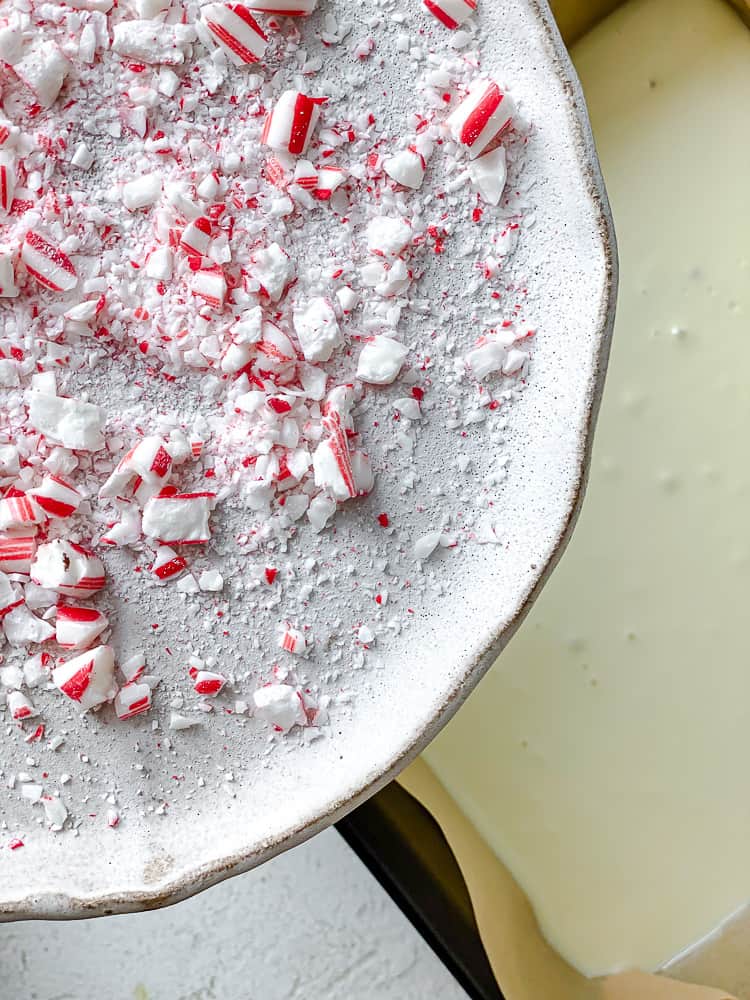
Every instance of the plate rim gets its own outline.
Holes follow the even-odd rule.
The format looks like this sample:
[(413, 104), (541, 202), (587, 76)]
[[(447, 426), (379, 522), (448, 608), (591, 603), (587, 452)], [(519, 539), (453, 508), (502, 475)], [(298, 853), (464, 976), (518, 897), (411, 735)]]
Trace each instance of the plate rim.
[(62, 892), (30, 896), (11, 904), (0, 902), (0, 922), (17, 920), (78, 919), (157, 909), (177, 903), (231, 877), (247, 872), (320, 833), (384, 787), (412, 762), (455, 714), (519, 628), (566, 549), (579, 516), (587, 484), (596, 422), (605, 382), (614, 325), (618, 284), (617, 244), (613, 220), (580, 81), (546, 0), (524, 0), (539, 28), (541, 43), (547, 50), (552, 68), (563, 88), (570, 127), (603, 250), (604, 274), (594, 336), (598, 342), (585, 402), (585, 418), (580, 429), (576, 462), (578, 471), (566, 517), (557, 529), (551, 553), (513, 617), (495, 631), (483, 651), (467, 662), (460, 676), (428, 723), (407, 736), (405, 742), (369, 781), (330, 803), (316, 816), (242, 851), (203, 865), (196, 865), (158, 886), (83, 898)]

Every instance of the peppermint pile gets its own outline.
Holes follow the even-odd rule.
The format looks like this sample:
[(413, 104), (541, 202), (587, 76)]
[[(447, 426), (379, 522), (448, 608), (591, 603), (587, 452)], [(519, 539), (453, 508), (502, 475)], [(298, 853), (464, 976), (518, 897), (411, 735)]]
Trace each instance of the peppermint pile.
[[(87, 811), (70, 812), (51, 775), (50, 753), (115, 727), (138, 727), (139, 739), (189, 730), (188, 739), (216, 715), (268, 727), (270, 738), (303, 732), (306, 740), (328, 735), (328, 721), (347, 700), (336, 665), (346, 660), (363, 669), (381, 631), (397, 633), (428, 594), (426, 562), (469, 542), (499, 543), (495, 522), (449, 509), (418, 533), (403, 529), (378, 504), (378, 482), (385, 476), (414, 491), (413, 454), (431, 419), (430, 397), (448, 398), (457, 438), (495, 426), (488, 443), (500, 443), (504, 409), (523, 384), (529, 361), (522, 287), (504, 278), (524, 218), (523, 153), (528, 128), (502, 81), (482, 73), (476, 46), (482, 22), (475, 0), (410, 0), (408, 14), (390, 0), (349, 7), (320, 0), (202, 4), (170, 0), (83, 0), (43, 3), (11, 0), (0, 10), (0, 387), (0, 615), (6, 644), (0, 669), (0, 706), (25, 767), (2, 771), (11, 795), (42, 805), (50, 829), (77, 828)], [(372, 621), (323, 619), (314, 594), (332, 580), (333, 566), (321, 561), (322, 545), (364, 523), (393, 547), (393, 563), (373, 555)], [(440, 287), (440, 268), (475, 251), (452, 245), (453, 203), (487, 237), (464, 296), (485, 295), (489, 317), (462, 343), (439, 328), (451, 296), (426, 297), (421, 286)], [(413, 108), (369, 108), (358, 93), (362, 74), (377, 74), (383, 37), (415, 78)], [(480, 476), (484, 493), (503, 482), (508, 457), (499, 455)], [(244, 638), (252, 666), (222, 655), (221, 638)], [(119, 825), (118, 790), (104, 788), (106, 822)], [(170, 623), (152, 619), (158, 608), (176, 627), (177, 641), (158, 642)], [(406, 25), (433, 15), (430, 54), (424, 29)], [(347, 65), (332, 87), (331, 56)], [(417, 341), (405, 331), (414, 318), (426, 334)], [(351, 588), (343, 573), (333, 589)]]

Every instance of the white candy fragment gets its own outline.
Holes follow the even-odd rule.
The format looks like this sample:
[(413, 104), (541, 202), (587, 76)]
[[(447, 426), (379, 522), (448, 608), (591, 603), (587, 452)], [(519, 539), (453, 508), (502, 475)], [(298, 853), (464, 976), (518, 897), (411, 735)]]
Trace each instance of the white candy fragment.
[(114, 675), (114, 652), (110, 646), (101, 645), (59, 665), (52, 671), (52, 681), (59, 690), (74, 702), (78, 703), (84, 712), (113, 699), (117, 691)]
[(406, 220), (398, 217), (379, 216), (372, 219), (368, 225), (366, 235), (368, 248), (372, 254), (383, 257), (397, 256), (405, 249), (412, 237), (412, 228)]
[(288, 623), (282, 623), (279, 627), (278, 642), (279, 648), (295, 655), (301, 655), (306, 650), (306, 642), (304, 634), (301, 630), (292, 626)]
[(56, 642), (65, 649), (81, 650), (90, 647), (108, 626), (108, 619), (103, 613), (93, 608), (59, 604), (57, 608), (56, 623)]
[(84, 171), (90, 169), (94, 162), (94, 155), (84, 141), (77, 144), (70, 162), (78, 168)]
[(477, 5), (477, 0), (423, 0), (424, 6), (447, 28), (454, 30), (464, 23), (475, 12)]
[(251, 262), (250, 273), (259, 283), (262, 290), (272, 302), (277, 302), (294, 276), (294, 266), (288, 254), (276, 243), (272, 243), (268, 247), (261, 250), (255, 255)]
[(4, 633), (9, 643), (16, 646), (25, 646), (33, 643), (38, 644), (45, 642), (54, 637), (55, 629), (50, 623), (34, 615), (24, 603), (15, 608), (5, 615), (2, 621)]
[(505, 333), (489, 334), (480, 338), (474, 348), (466, 354), (465, 361), (474, 376), (481, 381), (490, 374), (500, 372), (506, 375), (518, 374), (528, 360), (527, 353), (512, 347), (517, 337), (511, 330)]
[(311, 499), (307, 512), (307, 516), (314, 531), (317, 533), (321, 532), (326, 526), (331, 517), (335, 514), (337, 507), (336, 501), (329, 497), (321, 495)]
[(156, 280), (168, 280), (172, 277), (174, 262), (174, 255), (172, 249), (167, 246), (156, 248), (148, 257), (145, 266), (145, 272), (147, 276)]
[(397, 377), (408, 354), (408, 348), (392, 338), (385, 335), (379, 335), (374, 337), (365, 344), (359, 356), (357, 370), (357, 377), (367, 383), (378, 385), (387, 385), (392, 383)]
[(238, 3), (211, 3), (201, 8), (201, 18), (216, 45), (224, 52), (226, 56), (235, 66), (240, 67), (258, 62), (265, 51), (268, 39), (246, 6)]
[(40, 234), (30, 229), (26, 235), (21, 248), (21, 259), (27, 270), (43, 287), (55, 292), (66, 292), (76, 287), (78, 279), (74, 266), (66, 254)]
[(301, 693), (294, 687), (284, 684), (269, 684), (255, 691), (253, 695), (254, 715), (265, 722), (278, 732), (286, 733), (296, 725), (303, 726), (307, 725), (307, 718)]
[(206, 542), (210, 539), (209, 519), (215, 495), (210, 493), (195, 493), (191, 494), (176, 494), (166, 497), (157, 497), (149, 500), (144, 507), (142, 522), (143, 534), (166, 544), (198, 544)]
[(469, 174), (472, 182), (485, 202), (494, 206), (499, 204), (506, 184), (507, 174), (506, 152), (504, 146), (500, 146), (495, 149), (479, 157), (471, 162), (469, 166)]
[(220, 592), (223, 588), (224, 584), (224, 580), (221, 574), (215, 570), (206, 570), (201, 573), (198, 581), (201, 592)]
[(64, 596), (83, 597), (93, 594), (105, 586), (105, 575), (104, 566), (98, 558), (79, 545), (61, 539), (57, 539), (39, 546), (30, 568), (33, 582), (44, 588)]
[(112, 523), (100, 540), (102, 544), (119, 547), (131, 545), (137, 542), (141, 536), (141, 513), (134, 504), (129, 504), (122, 510), (119, 521)]
[(294, 311), (293, 320), (295, 329), (306, 360), (313, 362), (328, 362), (335, 348), (341, 346), (343, 339), (333, 307), (326, 298), (317, 297), (310, 300), (304, 308)]
[(414, 554), (418, 561), (426, 561), (439, 545), (442, 537), (442, 532), (437, 531), (428, 533), (418, 538), (414, 545)]
[(68, 815), (68, 811), (62, 799), (58, 796), (43, 794), (40, 800), (44, 809), (46, 822), (49, 828), (52, 832), (60, 832), (63, 828)]
[(123, 686), (114, 697), (114, 706), (117, 717), (122, 721), (129, 719), (148, 711), (151, 707), (152, 701), (152, 694), (151, 689), (147, 684), (133, 681)]
[(180, 731), (199, 726), (201, 723), (199, 719), (192, 717), (185, 716), (175, 712), (170, 713), (169, 726), (170, 730), (175, 731)]
[(6, 244), (0, 246), (0, 298), (14, 298), (18, 296), (19, 292), (15, 276), (15, 266), (19, 256), (18, 248)]
[(29, 420), (33, 427), (40, 432), (51, 442), (73, 450), (90, 451), (97, 451), (103, 448), (105, 444), (103, 433), (104, 418), (101, 409), (96, 405), (76, 399), (50, 395), (33, 390), (29, 395)]
[(25, 695), (19, 691), (10, 691), (7, 696), (7, 704), (11, 717), (14, 721), (18, 721), (37, 716), (38, 713), (31, 701)]
[(40, 105), (45, 108), (50, 108), (58, 96), (71, 67), (69, 62), (57, 44), (49, 40), (45, 41), (41, 33), (34, 42), (24, 57), (14, 65), (14, 72), (35, 94)]
[(446, 121), (446, 126), (456, 142), (466, 148), (471, 158), (479, 156), (492, 140), (511, 125), (516, 112), (513, 102), (504, 92), (496, 81), (489, 79), (478, 79), (472, 84), (466, 97), (451, 114)]
[(418, 136), (407, 148), (398, 152), (384, 160), (383, 167), (386, 173), (395, 181), (404, 186), (415, 190), (420, 188), (424, 179), (427, 163), (432, 153), (433, 147), (432, 141), (426, 137)]
[(134, 211), (151, 206), (161, 197), (162, 189), (162, 177), (156, 173), (142, 175), (126, 183), (122, 190), (122, 198), (124, 206), (130, 211)]
[(187, 48), (194, 36), (194, 29), (181, 24), (167, 24), (155, 21), (140, 19), (120, 22), (113, 27), (113, 35), (112, 50), (123, 57), (154, 65), (178, 65), (184, 62)]
[(320, 116), (320, 105), (326, 102), (326, 98), (313, 98), (294, 90), (288, 90), (281, 95), (266, 120), (261, 138), (262, 143), (279, 152), (283, 152), (293, 155), (304, 155)]

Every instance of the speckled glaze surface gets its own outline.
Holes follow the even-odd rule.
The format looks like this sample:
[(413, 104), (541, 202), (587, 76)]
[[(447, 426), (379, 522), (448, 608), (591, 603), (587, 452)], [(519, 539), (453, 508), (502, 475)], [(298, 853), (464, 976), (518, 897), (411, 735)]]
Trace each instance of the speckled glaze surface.
[[(509, 545), (468, 547), (436, 563), (430, 571), (443, 581), (442, 592), (418, 609), (413, 624), (380, 650), (376, 668), (351, 674), (347, 685), (355, 697), (336, 717), (328, 738), (308, 744), (298, 739), (275, 747), (271, 754), (261, 737), (246, 742), (247, 766), (231, 797), (218, 790), (193, 798), (189, 808), (126, 823), (118, 831), (82, 826), (78, 836), (36, 833), (22, 850), (0, 856), (0, 919), (76, 918), (153, 908), (173, 903), (228, 877), (250, 869), (321, 831), (396, 776), (426, 745), (455, 712), (514, 633), (567, 543), (582, 499), (592, 433), (605, 374), (616, 299), (616, 248), (610, 213), (578, 82), (546, 4), (530, 0), (485, 0), (481, 5), (484, 70), (499, 74), (523, 100), (524, 113), (534, 124), (528, 147), (535, 178), (536, 224), (518, 249), (533, 299), (539, 327), (528, 388), (513, 405), (505, 446), (512, 458), (501, 513)], [(418, 461), (440, 471), (450, 444), (445, 431), (433, 421)], [(199, 749), (204, 766), (220, 763), (224, 752), (219, 732)], [(110, 747), (126, 784), (132, 763), (132, 742)], [(409, 104), (409, 80), (393, 78), (394, 93)], [(392, 485), (393, 504), (399, 504), (397, 486)], [(182, 743), (183, 761), (191, 744)], [(487, 448), (478, 435), (475, 448)]]

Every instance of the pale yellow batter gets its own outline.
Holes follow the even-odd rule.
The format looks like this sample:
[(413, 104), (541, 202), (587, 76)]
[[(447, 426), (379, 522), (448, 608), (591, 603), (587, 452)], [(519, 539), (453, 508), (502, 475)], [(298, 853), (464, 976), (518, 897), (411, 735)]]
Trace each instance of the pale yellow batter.
[(750, 32), (722, 0), (633, 0), (578, 44), (573, 55), (584, 84), (617, 226), (621, 258), (621, 294), (610, 372), (596, 439), (589, 492), (571, 546), (517, 637), (469, 702), (427, 753), (429, 762), (530, 895), (546, 934), (563, 955), (589, 975), (635, 966), (653, 970), (709, 932), (750, 898), (750, 448)]

